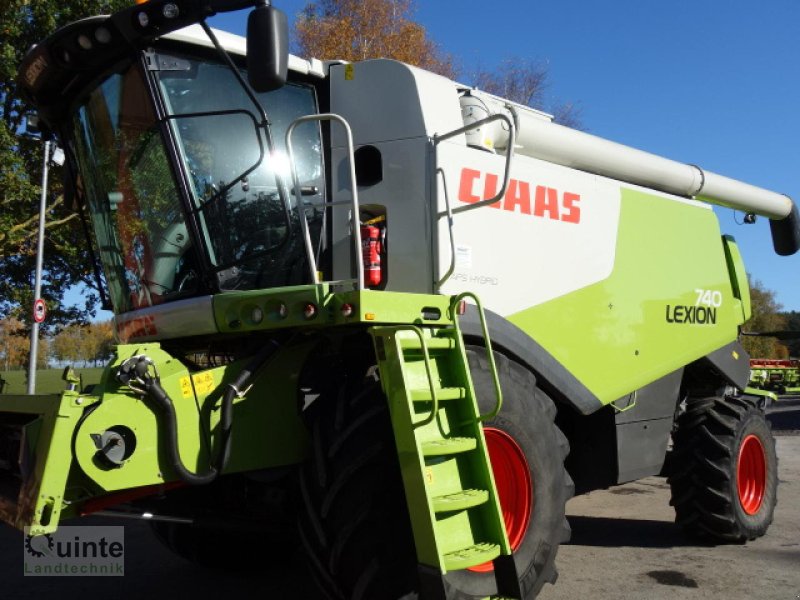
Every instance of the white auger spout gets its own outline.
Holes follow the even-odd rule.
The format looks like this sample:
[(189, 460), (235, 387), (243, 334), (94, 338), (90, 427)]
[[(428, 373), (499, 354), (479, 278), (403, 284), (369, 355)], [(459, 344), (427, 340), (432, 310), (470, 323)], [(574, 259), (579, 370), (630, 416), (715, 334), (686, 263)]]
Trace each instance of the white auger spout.
[[(673, 194), (689, 197), (713, 204), (760, 215), (769, 218), (776, 252), (782, 255), (794, 254), (800, 246), (800, 221), (795, 204), (788, 196), (714, 173), (695, 165), (682, 163), (557, 124), (545, 114), (480, 91), (469, 90), (460, 99), (466, 123), (472, 122), (500, 112), (513, 118), (517, 126), (515, 152), (535, 158)], [(508, 132), (501, 123), (494, 123), (468, 134), (468, 144), (491, 149), (505, 149), (508, 142)]]

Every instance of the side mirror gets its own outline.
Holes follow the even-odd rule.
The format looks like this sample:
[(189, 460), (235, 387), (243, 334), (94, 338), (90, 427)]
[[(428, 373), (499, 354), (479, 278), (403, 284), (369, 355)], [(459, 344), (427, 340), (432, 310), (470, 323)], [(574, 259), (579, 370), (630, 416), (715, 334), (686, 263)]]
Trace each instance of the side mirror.
[(777, 254), (784, 256), (788, 256), (792, 255), (800, 250), (800, 214), (797, 205), (793, 205), (792, 210), (787, 216), (780, 220), (770, 220), (770, 225), (774, 248)]
[(271, 6), (263, 5), (255, 8), (248, 16), (247, 37), (247, 58), (248, 80), (253, 89), (259, 93), (271, 91), (281, 87), (287, 82), (288, 64), (288, 27), (286, 14)]

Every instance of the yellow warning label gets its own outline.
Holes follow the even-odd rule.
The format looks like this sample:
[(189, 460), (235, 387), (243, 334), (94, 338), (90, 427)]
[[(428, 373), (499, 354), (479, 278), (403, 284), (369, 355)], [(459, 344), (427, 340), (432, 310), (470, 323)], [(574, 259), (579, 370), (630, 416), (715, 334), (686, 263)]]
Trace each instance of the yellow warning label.
[(193, 397), (193, 391), (190, 378), (189, 376), (185, 376), (180, 378), (180, 384), (182, 396), (185, 399)]
[(352, 64), (346, 64), (345, 67), (345, 80), (353, 80), (354, 76), (354, 65)]
[(432, 468), (426, 466), (425, 471), (425, 475), (424, 475), (426, 483), (429, 485), (433, 485), (434, 479)]
[(204, 395), (210, 393), (215, 387), (214, 377), (212, 372), (208, 371), (209, 372), (200, 373), (192, 375), (192, 380), (195, 390), (198, 395)]

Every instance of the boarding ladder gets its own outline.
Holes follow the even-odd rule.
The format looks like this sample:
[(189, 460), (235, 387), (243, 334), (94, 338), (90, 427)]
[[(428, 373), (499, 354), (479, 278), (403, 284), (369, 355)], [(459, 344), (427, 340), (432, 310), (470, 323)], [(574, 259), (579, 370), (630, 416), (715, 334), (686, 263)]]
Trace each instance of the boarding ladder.
[[(388, 400), (417, 552), (422, 599), (435, 600), (445, 599), (444, 573), (493, 562), (498, 598), (521, 598), (520, 586), (500, 507), (481, 423), (496, 416), (502, 406), (502, 396), (483, 311), (477, 296), (468, 292), (453, 297), (450, 308), (453, 325), (446, 327), (426, 327), (411, 325), (378, 326), (371, 329), (378, 358), (382, 386)], [(496, 394), (496, 405), (490, 413), (481, 415), (476, 401), (464, 344), (456, 313), (466, 297), (472, 298), (478, 308)]]

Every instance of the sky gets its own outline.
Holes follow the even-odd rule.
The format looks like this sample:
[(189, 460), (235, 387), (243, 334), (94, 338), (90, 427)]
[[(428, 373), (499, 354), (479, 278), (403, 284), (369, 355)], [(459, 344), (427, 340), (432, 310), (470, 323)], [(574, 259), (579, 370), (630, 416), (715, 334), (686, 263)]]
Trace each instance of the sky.
[[(466, 75), (477, 67), (489, 69), (505, 60), (523, 56), (547, 63), (551, 77), (550, 102), (577, 102), (582, 110), (582, 122), (590, 133), (786, 194), (800, 203), (800, 4), (795, 0), (676, 0), (554, 1), (496, 0), (492, 2), (417, 0), (415, 16), (442, 50), (453, 55)], [(723, 232), (735, 236), (750, 274), (774, 292), (786, 310), (800, 310), (800, 254), (784, 258), (774, 254), (767, 218), (759, 218), (755, 225), (740, 225), (743, 215), (723, 208), (717, 211)], [(215, 16), (213, 26), (237, 33), (244, 33), (246, 12)], [(291, 21), (307, 2), (300, 0), (273, 0), (273, 5), (287, 13)]]
[[(548, 92), (550, 103), (573, 102), (580, 104), (582, 124), (590, 133), (785, 194), (800, 202), (800, 9), (798, 0), (678, 0), (552, 1), (496, 0), (492, 2), (417, 0), (415, 16), (442, 50), (453, 55), (465, 76), (477, 68), (486, 69), (517, 56), (546, 62), (552, 80)], [(740, 225), (743, 214), (717, 208), (722, 232), (735, 236), (750, 274), (774, 292), (785, 310), (800, 310), (800, 254), (782, 258), (773, 252), (767, 218), (761, 218), (753, 225)], [(215, 16), (211, 26), (241, 34), (245, 31), (246, 11)], [(273, 5), (287, 13), (291, 22), (306, 3), (302, 0), (273, 0)]]

